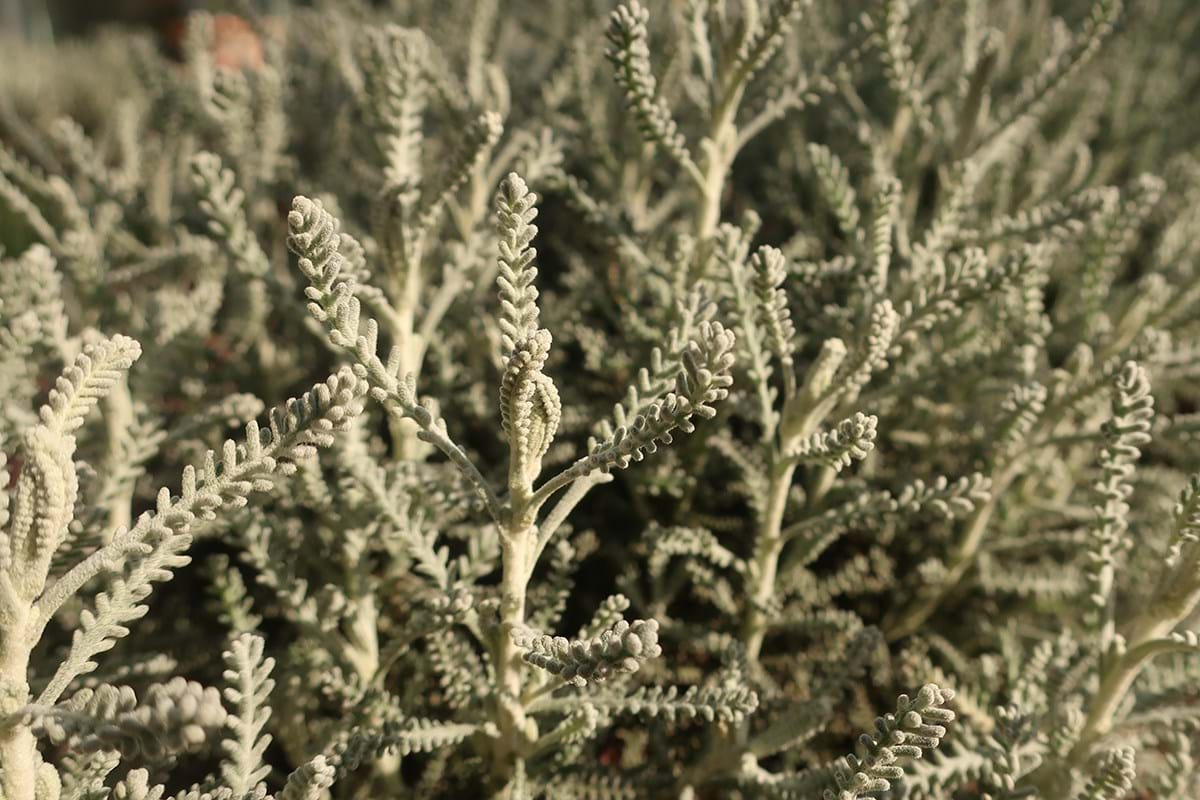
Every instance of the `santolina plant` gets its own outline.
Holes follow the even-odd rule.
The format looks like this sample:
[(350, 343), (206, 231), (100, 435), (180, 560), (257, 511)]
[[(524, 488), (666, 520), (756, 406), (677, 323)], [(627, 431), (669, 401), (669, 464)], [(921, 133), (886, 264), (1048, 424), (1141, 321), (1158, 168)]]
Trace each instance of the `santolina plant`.
[(0, 76), (0, 448), (0, 799), (667, 798), (1182, 800), (1196, 796), (1200, 665), (1200, 385), (1200, 164), (1193, 102), (1200, 94), (1200, 9), (1185, 0), (950, 0), (714, 0), (536, 3), (317, 3), (259, 18), (194, 13), (175, 61), (132, 33), (60, 49), (5, 43)]

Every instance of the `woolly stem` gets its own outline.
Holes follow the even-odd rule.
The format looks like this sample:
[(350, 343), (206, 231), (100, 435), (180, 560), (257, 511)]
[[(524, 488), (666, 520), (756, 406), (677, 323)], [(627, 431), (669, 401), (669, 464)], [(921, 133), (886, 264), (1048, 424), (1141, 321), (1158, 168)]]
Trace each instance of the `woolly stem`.
[(979, 504), (969, 518), (959, 539), (946, 565), (946, 574), (943, 580), (929, 592), (920, 596), (917, 601), (889, 623), (885, 619), (884, 630), (888, 641), (896, 641), (914, 633), (923, 625), (961, 581), (973, 564), (980, 550), (989, 524), (1000, 499), (1020, 473), (1020, 459), (1008, 463), (1000, 472), (992, 474), (992, 490), (987, 501)]
[[(347, 632), (348, 646), (344, 649), (347, 657), (364, 686), (375, 683), (384, 665), (380, 657), (378, 630), (379, 614), (374, 594), (369, 589), (356, 598), (353, 624)], [(398, 752), (384, 752), (373, 762), (372, 779), (377, 791), (384, 795), (391, 795), (404, 790), (403, 780), (400, 773), (401, 757)]]
[[(0, 611), (0, 676), (0, 721), (20, 712), (29, 699), (29, 688), (27, 674), (31, 650), (28, 628), (29, 606), (16, 607), (6, 604)], [(14, 724), (0, 725), (0, 795), (7, 800), (34, 800), (35, 794), (37, 757), (35, 740), (29, 727), (19, 720)]]
[(728, 171), (737, 149), (738, 135), (734, 121), (743, 90), (738, 86), (719, 105), (712, 119), (703, 162), (702, 179), (699, 186), (699, 196), (694, 223), (695, 234), (698, 241), (703, 243), (712, 237), (720, 220), (721, 200)]
[(539, 528), (538, 537), (533, 556), (534, 564), (539, 559), (546, 546), (575, 507), (594, 486), (613, 481), (612, 473), (593, 473), (593, 474), (574, 481), (543, 521)]
[[(529, 752), (530, 745), (537, 739), (536, 726), (527, 714), (524, 701), (524, 665), (511, 633), (525, 624), (528, 583), (538, 556), (540, 539), (537, 517), (540, 506), (534, 502), (533, 484), (535, 477), (528, 469), (526, 444), (514, 434), (509, 441), (509, 501), (501, 516), (500, 531), (502, 570), (500, 593), (500, 624), (496, 632), (494, 669), (495, 679), (495, 721), (500, 732), (494, 751), (494, 767), (499, 783), (497, 796), (505, 796), (505, 788)], [(568, 492), (567, 509), (573, 502)]]
[(810, 410), (798, 415), (794, 409), (784, 408), (784, 423), (780, 425), (780, 440), (778, 445), (768, 444), (768, 453), (771, 466), (768, 478), (767, 500), (756, 534), (753, 562), (748, 573), (748, 594), (750, 598), (742, 624), (742, 640), (746, 647), (748, 660), (752, 665), (758, 662), (769, 621), (764, 609), (774, 596), (780, 557), (787, 540), (782, 531), (788, 498), (797, 465), (795, 461), (783, 459), (781, 455), (812, 434), (823, 418), (822, 407), (805, 406)]
[[(105, 420), (107, 431), (108, 456), (114, 472), (122, 466), (122, 441), (128, 429), (134, 422), (134, 414), (127, 379), (121, 378), (113, 387), (106, 401), (106, 409)], [(131, 481), (116, 496), (112, 497), (109, 504), (108, 525), (107, 535), (114, 531), (127, 528), (132, 524), (132, 503), (135, 486)]]
[(499, 787), (497, 797), (501, 795), (529, 744), (538, 737), (529, 730), (532, 720), (528, 719), (523, 698), (523, 663), (510, 632), (525, 623), (527, 585), (532, 572), (533, 551), (536, 546), (538, 532), (530, 517), (513, 515), (501, 531), (502, 549), (502, 564), (500, 625), (496, 635), (494, 666), (496, 695), (493, 713), (500, 732), (493, 754), (493, 766)]
[(1159, 652), (1169, 649), (1161, 646), (1161, 638), (1167, 635), (1194, 609), (1198, 595), (1193, 595), (1190, 602), (1181, 609), (1164, 603), (1153, 604), (1134, 620), (1127, 631), (1128, 645), (1126, 650), (1108, 662), (1101, 672), (1100, 683), (1088, 707), (1088, 713), (1071, 750), (1063, 761), (1049, 760), (1028, 776), (1023, 783), (1037, 788), (1041, 797), (1062, 796), (1069, 788), (1069, 779), (1074, 769), (1084, 766), (1090, 757), (1096, 742), (1111, 731), (1115, 715), (1147, 661)]
[(795, 462), (774, 465), (771, 470), (766, 506), (756, 539), (753, 563), (750, 570), (750, 600), (743, 623), (742, 637), (746, 647), (748, 660), (753, 664), (758, 661), (768, 624), (764, 609), (774, 595), (780, 555), (786, 540), (781, 534), (783, 518), (792, 481), (796, 467)]
[(913, 605), (909, 607), (891, 624), (885, 624), (885, 634), (888, 641), (896, 641), (916, 632), (936, 610), (947, 596), (955, 589), (974, 561), (982, 543), (986, 530), (996, 506), (997, 499), (1007, 486), (1010, 478), (996, 484), (989, 500), (979, 505), (971, 515), (955, 549), (946, 567), (946, 575), (936, 588), (920, 597)]
[[(419, 240), (404, 257), (407, 262), (402, 283), (395, 288), (395, 327), (390, 331), (393, 344), (398, 348), (400, 359), (399, 375), (413, 374), (419, 381), (424, 345), (416, 331), (416, 314), (422, 291), (421, 255), (424, 250)], [(393, 459), (397, 461), (415, 460), (420, 452), (421, 444), (417, 437), (419, 426), (411, 419), (389, 414), (389, 429)]]
[[(1081, 765), (1089, 756), (1094, 742), (1109, 732), (1113, 723), (1113, 717), (1146, 662), (1164, 649), (1160, 640), (1168, 635), (1193, 612), (1200, 597), (1200, 587), (1192, 580), (1178, 581), (1179, 575), (1194, 574), (1194, 565), (1185, 562), (1174, 576), (1170, 576), (1163, 582), (1164, 590), (1157, 601), (1150, 604), (1127, 625), (1124, 635), (1127, 645), (1120, 657), (1113, 659), (1102, 674), (1100, 685), (1089, 707), (1087, 718), (1069, 757), (1071, 765)], [(1185, 586), (1183, 593), (1175, 591), (1181, 582)]]

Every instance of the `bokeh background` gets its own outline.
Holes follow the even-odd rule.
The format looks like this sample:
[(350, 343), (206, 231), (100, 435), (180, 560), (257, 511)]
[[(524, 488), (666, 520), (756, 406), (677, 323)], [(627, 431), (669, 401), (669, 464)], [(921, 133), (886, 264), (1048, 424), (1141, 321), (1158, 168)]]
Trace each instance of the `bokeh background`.
[(216, 3), (197, 0), (32, 0), (0, 0), (0, 31), (38, 41), (54, 40), (85, 35), (107, 25), (139, 26), (157, 30), (169, 29), (191, 10), (211, 10), (221, 6), (230, 11), (247, 10), (269, 11), (274, 6), (283, 5), (277, 2), (248, 2)]

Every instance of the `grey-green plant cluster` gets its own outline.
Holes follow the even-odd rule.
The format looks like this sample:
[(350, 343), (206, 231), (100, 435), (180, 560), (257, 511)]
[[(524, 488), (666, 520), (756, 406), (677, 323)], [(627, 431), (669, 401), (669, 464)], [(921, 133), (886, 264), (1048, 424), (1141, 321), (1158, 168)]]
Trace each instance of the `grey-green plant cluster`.
[(0, 799), (5, 800), (307, 800), (364, 798), (942, 800), (1183, 800), (1200, 796), (1200, 382), (1200, 6), (1186, 0), (578, 0), (404, 0), (192, 15), (176, 61), (131, 32), (61, 49), (4, 43), (0, 63), (0, 505)]

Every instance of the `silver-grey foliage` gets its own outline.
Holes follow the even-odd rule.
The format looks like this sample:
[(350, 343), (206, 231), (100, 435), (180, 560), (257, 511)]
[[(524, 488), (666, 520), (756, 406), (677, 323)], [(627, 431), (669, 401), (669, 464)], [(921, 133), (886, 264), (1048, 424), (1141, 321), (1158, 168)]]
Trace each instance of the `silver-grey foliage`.
[(1200, 142), (1194, 122), (1200, 9), (1186, 0), (856, 0), (315, 2), (274, 16), (193, 13), (171, 63), (154, 43), (129, 32), (54, 47), (0, 42), (0, 644), (0, 800), (305, 800), (400, 797), (612, 800), (630, 798), (1181, 800), (1197, 796), (1200, 573)]

